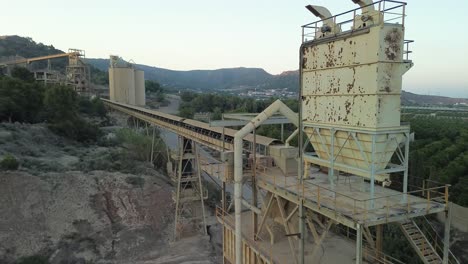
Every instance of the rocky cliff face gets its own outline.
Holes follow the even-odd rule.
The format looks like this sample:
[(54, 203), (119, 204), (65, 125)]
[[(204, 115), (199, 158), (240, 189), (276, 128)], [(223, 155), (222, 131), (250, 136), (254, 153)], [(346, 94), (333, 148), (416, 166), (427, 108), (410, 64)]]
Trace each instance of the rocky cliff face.
[(81, 172), (49, 173), (37, 176), (26, 173), (5, 172), (1, 177), (0, 196), (0, 225), (2, 229), (0, 237), (0, 255), (8, 262), (20, 257), (42, 253), (50, 256), (50, 263), (78, 263), (82, 260), (88, 261), (126, 261), (137, 258), (152, 250), (165, 246), (170, 240), (170, 233), (172, 221), (172, 203), (169, 189), (153, 183), (151, 176), (143, 176), (144, 185), (136, 188), (125, 181), (131, 175), (98, 171), (94, 171), (86, 174)]
[(132, 164), (135, 169), (126, 173), (104, 170), (110, 164), (98, 160), (115, 151), (115, 147), (90, 146), (74, 144), (52, 134), (42, 125), (2, 124), (0, 128), (0, 156), (9, 152), (18, 159), (21, 165), (18, 171), (0, 172), (0, 263), (13, 263), (22, 257), (37, 255), (46, 256), (51, 264), (70, 263), (220, 263), (209, 237), (198, 236), (172, 243), (174, 205), (171, 196), (172, 187), (168, 182), (167, 177), (143, 162)]

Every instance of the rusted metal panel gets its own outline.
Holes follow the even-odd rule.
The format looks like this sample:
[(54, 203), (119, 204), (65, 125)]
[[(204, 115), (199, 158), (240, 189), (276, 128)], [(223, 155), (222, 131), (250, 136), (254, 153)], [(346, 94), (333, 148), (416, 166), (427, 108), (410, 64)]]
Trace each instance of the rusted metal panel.
[[(369, 171), (369, 163), (373, 157), (376, 170), (384, 169), (388, 163), (397, 147), (404, 139), (404, 133), (392, 133), (391, 131), (400, 128), (400, 100), (402, 81), (402, 75), (412, 66), (411, 62), (403, 60), (404, 50), (404, 27), (400, 24), (392, 24), (384, 23), (380, 12), (372, 10), (355, 17), (353, 30), (313, 41), (305, 42), (302, 47), (302, 63), (301, 68), (302, 88), (302, 117), (305, 131), (320, 159), (331, 160), (331, 148), (335, 149), (335, 157), (333, 162)], [(377, 135), (374, 158), (372, 155), (372, 131), (381, 131), (388, 130), (389, 134)], [(356, 140), (350, 139), (346, 131), (351, 129), (357, 131)], [(336, 132), (334, 140), (332, 147), (332, 134)], [(380, 179), (386, 178), (386, 175), (378, 175)], [(362, 173), (366, 177), (370, 173)], [(371, 17), (362, 18), (367, 15)]]
[(384, 127), (399, 127), (401, 83), (402, 75), (407, 69), (408, 65), (403, 62), (403, 27), (398, 25), (373, 26), (368, 33), (349, 37), (316, 45), (313, 42), (303, 48), (303, 64), (302, 73), (304, 117), (306, 122), (325, 124), (333, 124), (357, 127), (375, 128)]

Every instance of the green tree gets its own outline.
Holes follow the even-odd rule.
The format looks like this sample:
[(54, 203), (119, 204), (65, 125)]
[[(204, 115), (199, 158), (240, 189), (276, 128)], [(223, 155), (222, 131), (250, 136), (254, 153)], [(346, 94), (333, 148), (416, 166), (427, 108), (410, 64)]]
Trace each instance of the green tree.
[(49, 127), (53, 132), (71, 139), (83, 142), (86, 141), (96, 141), (101, 133), (98, 127), (87, 122), (78, 115), (78, 96), (74, 90), (65, 86), (53, 86), (46, 90), (44, 100), (45, 112)]
[(19, 166), (19, 163), (15, 157), (10, 154), (6, 154), (0, 162), (0, 169), (7, 170), (17, 170)]
[(24, 81), (29, 82), (33, 82), (35, 81), (34, 74), (27, 69), (23, 67), (14, 67), (11, 72), (11, 76), (14, 78), (17, 78)]
[(179, 116), (187, 118), (193, 118), (193, 117), (195, 113), (194, 109), (192, 107), (188, 106), (184, 106), (184, 107), (179, 108)]
[(217, 107), (215, 107), (213, 111), (211, 116), (211, 120), (221, 120), (222, 118), (222, 112), (221, 108)]
[(14, 78), (4, 77), (0, 79), (0, 121), (4, 121), (15, 122), (15, 121), (32, 123), (41, 121), (41, 112), (43, 105), (43, 95), (44, 89), (43, 85), (34, 82), (30, 83)]
[(78, 100), (78, 106), (79, 112), (90, 116), (94, 116), (103, 118), (106, 117), (107, 111), (104, 104), (100, 98), (96, 97), (95, 97), (91, 99), (87, 97), (83, 96), (80, 96)]
[(145, 83), (146, 92), (149, 93), (155, 93), (162, 92), (162, 88), (158, 82), (150, 80), (146, 80)]
[(52, 122), (68, 120), (74, 120), (77, 118), (78, 106), (78, 96), (76, 92), (71, 88), (66, 86), (60, 86), (56, 85), (58, 86), (53, 86), (47, 89), (45, 93), (44, 102), (47, 119)]

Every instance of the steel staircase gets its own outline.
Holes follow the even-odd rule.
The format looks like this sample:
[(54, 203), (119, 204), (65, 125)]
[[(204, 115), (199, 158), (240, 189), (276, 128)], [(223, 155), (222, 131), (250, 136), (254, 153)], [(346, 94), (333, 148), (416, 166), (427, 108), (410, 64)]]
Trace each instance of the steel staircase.
[(425, 264), (442, 264), (442, 260), (427, 238), (419, 228), (413, 220), (408, 220), (406, 221), (400, 222), (400, 226), (404, 234), (407, 238), (411, 245), (415, 250)]

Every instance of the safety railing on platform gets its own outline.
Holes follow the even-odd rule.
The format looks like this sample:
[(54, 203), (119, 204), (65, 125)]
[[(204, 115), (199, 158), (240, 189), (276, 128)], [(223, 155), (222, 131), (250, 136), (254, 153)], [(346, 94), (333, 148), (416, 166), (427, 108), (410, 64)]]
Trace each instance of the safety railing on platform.
[[(363, 259), (370, 263), (383, 264), (403, 264), (405, 263), (382, 252), (375, 249), (367, 239), (363, 239)], [(335, 225), (334, 230), (337, 233), (339, 233), (348, 239), (352, 241), (356, 241), (356, 236), (355, 232), (350, 230), (350, 228), (342, 225)], [(375, 235), (370, 234), (375, 242), (376, 239)]]
[[(418, 225), (420, 229), (431, 243), (434, 248), (439, 256), (443, 256), (443, 252), (444, 240), (439, 234), (436, 229), (430, 221), (424, 216), (423, 216), (421, 220), (417, 222)], [(460, 264), (460, 262), (454, 255), (451, 250), (449, 250), (449, 254), (448, 263), (451, 264)]]
[[(247, 232), (243, 228), (242, 233), (242, 238), (244, 242), (255, 251), (259, 253), (260, 257), (264, 258), (272, 264), (275, 263), (281, 263), (274, 254), (273, 245), (268, 241), (264, 239), (260, 236), (257, 236), (256, 239), (253, 239), (254, 232)], [(225, 211), (221, 207), (217, 206), (216, 209), (216, 216), (220, 222), (229, 226), (234, 230), (235, 228), (235, 220), (232, 215)]]
[(407, 62), (408, 61), (410, 60), (409, 55), (413, 52), (410, 49), (410, 44), (414, 43), (414, 40), (404, 40), (404, 50), (403, 52), (404, 58)]
[[(314, 40), (322, 28), (324, 22), (332, 20), (333, 22), (338, 28), (340, 32), (345, 32), (357, 30), (355, 23), (355, 16), (362, 14), (362, 7), (338, 14), (329, 18), (310, 23), (302, 26), (302, 42), (305, 42)], [(377, 1), (370, 5), (368, 5), (365, 7), (374, 6), (375, 10), (379, 11), (383, 17), (382, 18), (383, 23), (389, 23), (400, 24), (404, 25), (405, 21), (406, 14), (405, 13), (406, 3), (397, 1), (387, 0), (383, 0), (381, 1)]]
[[(274, 250), (273, 246), (270, 241), (261, 237), (262, 236), (257, 236), (256, 241), (249, 236), (253, 236), (253, 232), (246, 232), (243, 230), (242, 234), (244, 242), (248, 242), (248, 245), (261, 254), (263, 258), (267, 259), (271, 263), (281, 263), (274, 254)], [(371, 247), (367, 241), (364, 241), (363, 248), (363, 258), (371, 263), (382, 264), (404, 264), (403, 262)], [(221, 207), (216, 207), (216, 216), (220, 222), (229, 226), (234, 229), (235, 224), (235, 220), (233, 216), (224, 211)], [(350, 240), (356, 241), (356, 234), (344, 229), (343, 226), (337, 225), (336, 224), (335, 229), (338, 229), (337, 232), (342, 232)], [(269, 246), (264, 246), (267, 244)]]
[[(423, 188), (413, 190), (406, 193), (395, 191), (397, 194), (386, 194), (372, 198), (360, 199), (323, 186), (306, 179), (303, 183), (294, 176), (288, 176), (283, 174), (279, 168), (274, 167), (256, 171), (257, 175), (261, 176), (259, 180), (268, 182), (276, 188), (284, 189), (289, 192), (294, 192), (304, 199), (315, 203), (318, 209), (325, 209), (332, 210), (337, 216), (342, 215), (363, 223), (367, 223), (371, 220), (376, 220), (388, 222), (393, 216), (405, 214), (419, 213), (424, 212), (428, 214), (432, 212), (431, 209), (440, 208), (442, 204), (446, 209), (448, 205), (449, 189), (449, 184), (440, 184), (433, 181), (425, 180), (426, 184)], [(431, 185), (427, 185), (431, 181)]]

